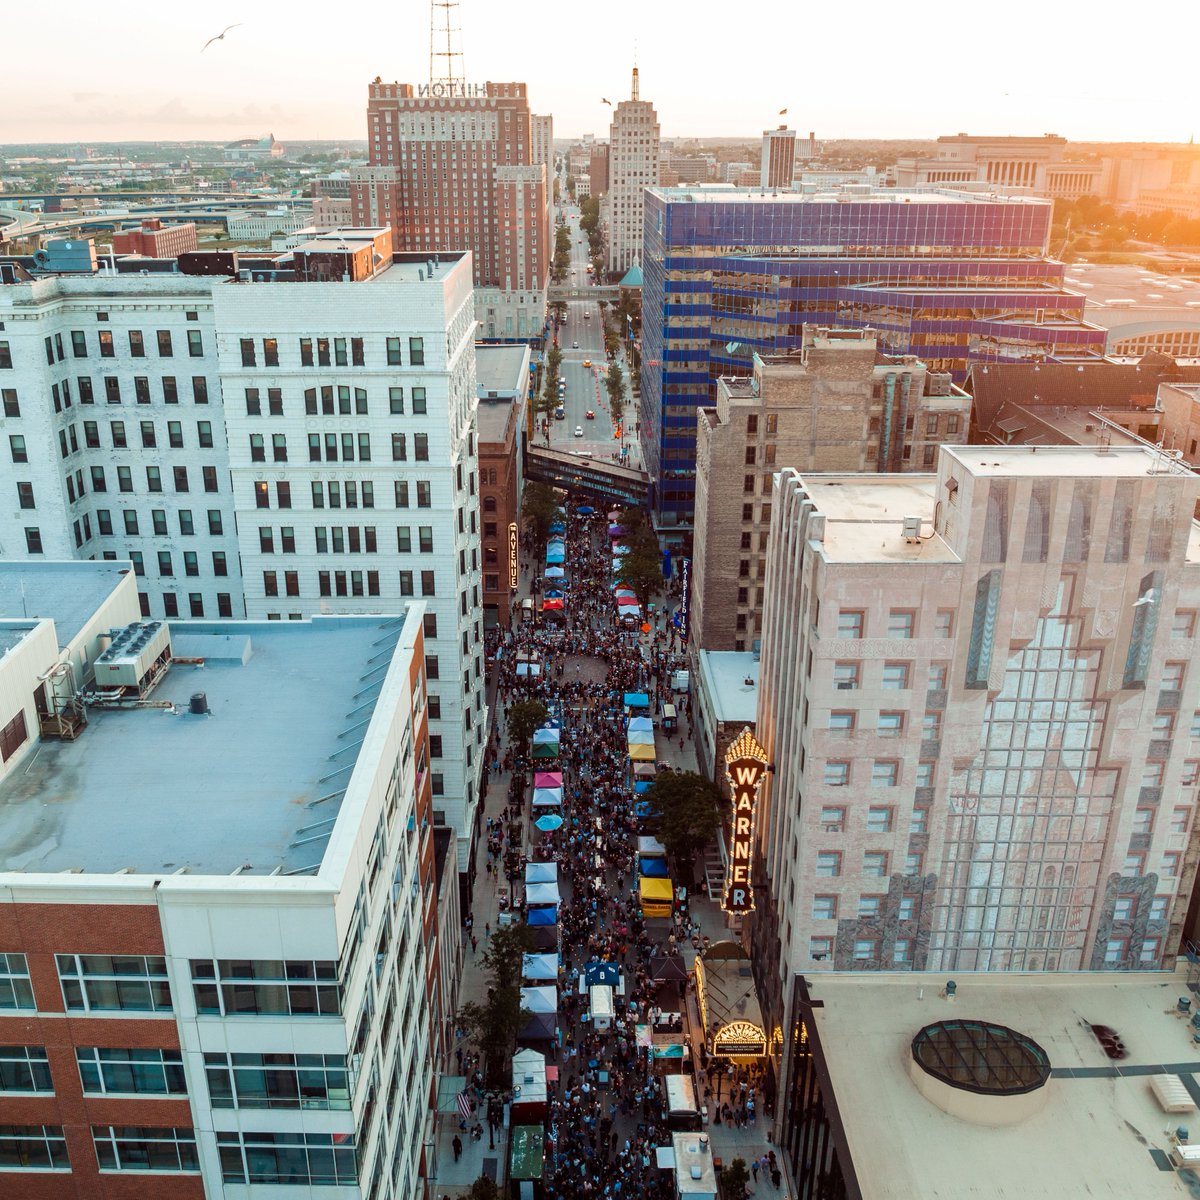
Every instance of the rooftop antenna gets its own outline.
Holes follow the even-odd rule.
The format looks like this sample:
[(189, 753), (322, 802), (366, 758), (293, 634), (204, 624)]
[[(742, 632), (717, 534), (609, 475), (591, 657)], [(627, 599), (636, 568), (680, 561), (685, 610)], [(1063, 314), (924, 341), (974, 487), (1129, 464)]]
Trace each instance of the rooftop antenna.
[(458, 0), (431, 0), (430, 43), (430, 59), (429, 74), (431, 84), (444, 84), (450, 90), (465, 83), (465, 76)]

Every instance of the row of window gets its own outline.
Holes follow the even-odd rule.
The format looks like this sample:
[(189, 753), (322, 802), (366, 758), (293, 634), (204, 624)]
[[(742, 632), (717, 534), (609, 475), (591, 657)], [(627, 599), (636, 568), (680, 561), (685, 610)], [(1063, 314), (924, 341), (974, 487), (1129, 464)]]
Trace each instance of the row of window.
[[(882, 663), (879, 680), (881, 687), (886, 690), (908, 690), (911, 686), (913, 663), (905, 661), (886, 661)], [(860, 687), (864, 665), (861, 661), (837, 662), (833, 665), (833, 681), (837, 690), (855, 690)], [(949, 667), (947, 663), (934, 663), (929, 666), (928, 687), (934, 690), (941, 690), (947, 687)]]
[[(312, 509), (369, 508), (375, 508), (374, 482), (370, 481), (315, 481), (310, 482)], [(428, 480), (393, 480), (393, 500), (395, 508), (409, 508), (414, 494), (417, 508), (432, 508), (432, 482)], [(275, 508), (292, 509), (291, 482), (280, 481), (275, 483)], [(254, 485), (256, 508), (271, 509), (271, 485), (266, 481), (256, 481)]]
[[(907, 722), (907, 712), (893, 711), (878, 711), (874, 733), (881, 737), (898, 737), (904, 734)], [(831, 710), (828, 719), (827, 730), (837, 733), (852, 733), (858, 728), (858, 712), (854, 710)], [(941, 736), (942, 715), (941, 711), (926, 711), (921, 718), (921, 735), (924, 740), (932, 740)]]
[[(185, 1095), (187, 1091), (180, 1050), (170, 1049), (129, 1049), (80, 1046), (75, 1052), (83, 1093), (88, 1094), (152, 1095)], [(0, 1046), (0, 1092), (52, 1093), (54, 1089), (49, 1062), (44, 1046)]]
[[(829, 878), (841, 876), (843, 865), (843, 851), (821, 851), (816, 855), (815, 876)], [(868, 851), (863, 854), (862, 875), (869, 877), (887, 877), (891, 853), (885, 851)], [(909, 875), (921, 874), (922, 857), (919, 853), (907, 855), (904, 874)], [(814, 916), (818, 915), (814, 907)], [(830, 897), (819, 897), (824, 900)]]
[[(223, 1182), (246, 1184), (288, 1184), (308, 1186), (354, 1186), (358, 1180), (358, 1156), (354, 1134), (244, 1133), (217, 1133)], [(166, 1172), (199, 1172), (199, 1165), (194, 1130), (185, 1127), (91, 1126), (97, 1163), (101, 1171)], [(62, 1126), (45, 1125), (0, 1125), (0, 1171), (69, 1171), (71, 1166)]]
[[(57, 414), (73, 407), (71, 384), (68, 379), (52, 382), (51, 391), (54, 410)], [(125, 399), (120, 376), (100, 376), (106, 404), (121, 405)], [(161, 398), (164, 404), (178, 405), (180, 401), (180, 383), (176, 376), (169, 375), (160, 377)], [(133, 393), (135, 404), (150, 405), (153, 401), (151, 379), (147, 376), (134, 376), (133, 381)], [(80, 405), (93, 405), (96, 401), (95, 387), (91, 376), (80, 376), (75, 379), (76, 394)], [(191, 381), (192, 402), (202, 405), (209, 404), (208, 378), (204, 376), (192, 376)], [(11, 390), (11, 405), (6, 401), (6, 410), (10, 407), (16, 411), (5, 411), (8, 416), (21, 416), (19, 398), (15, 390)]]
[[(889, 610), (885, 625), (884, 637), (896, 639), (910, 639), (917, 636), (917, 610), (894, 608)], [(842, 609), (837, 613), (836, 636), (843, 639), (861, 639), (867, 637), (867, 615), (864, 609)], [(1171, 638), (1191, 638), (1195, 636), (1198, 613), (1194, 610), (1179, 609), (1174, 613), (1171, 628)], [(933, 615), (932, 637), (948, 638), (953, 637), (955, 612), (951, 609), (939, 609)], [(1169, 688), (1182, 686), (1184, 663), (1170, 663), (1162, 685)]]
[[(335, 1015), (341, 1006), (336, 962), (293, 960), (191, 960), (191, 973), (197, 1009), (202, 1014), (288, 1013), (292, 1015)], [(173, 1007), (164, 957), (57, 954), (56, 963), (67, 1011), (132, 1011), (171, 1012)], [(26, 957), (21, 953), (0, 954), (0, 1009), (33, 1009), (35, 1005)], [(427, 675), (436, 679), (436, 658), (432, 659), (434, 670)]]
[[(60, 332), (43, 338), (47, 363), (51, 366), (67, 357), (63, 336)], [(88, 339), (85, 330), (72, 330), (69, 334), (72, 357), (86, 359), (89, 355)], [(113, 330), (97, 330), (98, 355), (102, 358), (112, 358), (117, 356)], [(130, 329), (127, 333), (130, 357), (146, 357), (147, 342), (143, 331)], [(155, 336), (158, 357), (174, 357), (174, 348), (172, 330), (157, 330)], [(190, 329), (185, 332), (189, 357), (202, 357), (204, 353), (202, 330)], [(98, 320), (107, 319), (107, 314), (97, 313)]]

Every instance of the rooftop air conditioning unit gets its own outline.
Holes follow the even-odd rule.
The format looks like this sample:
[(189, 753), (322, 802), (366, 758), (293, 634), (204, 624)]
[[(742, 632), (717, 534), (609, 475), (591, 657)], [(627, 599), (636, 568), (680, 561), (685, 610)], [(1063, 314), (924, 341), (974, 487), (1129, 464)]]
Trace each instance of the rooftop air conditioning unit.
[(920, 541), (921, 537), (921, 532), (923, 520), (920, 516), (907, 516), (902, 519), (902, 536), (906, 542)]

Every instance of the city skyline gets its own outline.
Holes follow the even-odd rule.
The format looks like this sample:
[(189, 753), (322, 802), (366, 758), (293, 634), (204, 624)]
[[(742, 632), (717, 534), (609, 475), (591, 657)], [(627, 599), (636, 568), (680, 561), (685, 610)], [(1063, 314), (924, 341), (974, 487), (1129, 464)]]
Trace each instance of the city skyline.
[[(572, 29), (566, 21), (516, 25), (502, 9), (464, 0), (460, 11), (466, 76), (469, 81), (528, 81), (533, 108), (553, 114), (560, 138), (605, 132), (612, 112), (602, 100), (623, 97), (634, 61), (641, 69), (644, 94), (658, 109), (665, 137), (758, 137), (786, 108), (789, 123), (829, 138), (933, 138), (954, 128), (997, 134), (1060, 133), (1073, 140), (1186, 142), (1192, 134), (1184, 38), (1156, 46), (1153, 89), (1144, 88), (1122, 45), (1103, 28), (1080, 26), (1074, 15), (1022, 0), (1006, 9), (1005, 24), (983, 23), (938, 0), (904, 30), (887, 25), (881, 0), (867, 0), (843, 53), (829, 53), (830, 31), (807, 25), (791, 10), (760, 0), (741, 10), (747, 54), (740, 58), (723, 55), (729, 12), (713, 0), (696, 0), (685, 28), (670, 11), (614, 0), (594, 28)], [(66, 85), (48, 92), (41, 57), (17, 58), (0, 84), (3, 143), (194, 139), (220, 141), (272, 131), (280, 140), (360, 138), (366, 105), (365, 78), (422, 82), (428, 73), (428, 9), (415, 4), (395, 24), (394, 54), (330, 53), (330, 46), (352, 48), (356, 37), (313, 36), (328, 20), (315, 4), (262, 0), (244, 14), (235, 6), (208, 16), (188, 10), (160, 10), (152, 23), (125, 22), (73, 0), (59, 9), (64, 33), (55, 44), (54, 75)], [(924, 86), (918, 69), (931, 44), (925, 32), (937, 28), (941, 46), (958, 25), (965, 56), (934, 58)], [(341, 29), (381, 31), (373, 6), (355, 0), (338, 10)], [(1041, 53), (1032, 53), (1031, 28), (1042, 46), (1065, 54), (1066, 69), (1048, 73)], [(1151, 0), (1145, 27), (1155, 28), (1172, 13), (1162, 0)], [(241, 17), (238, 27), (202, 53), (204, 42)], [(912, 86), (897, 93), (901, 65)]]

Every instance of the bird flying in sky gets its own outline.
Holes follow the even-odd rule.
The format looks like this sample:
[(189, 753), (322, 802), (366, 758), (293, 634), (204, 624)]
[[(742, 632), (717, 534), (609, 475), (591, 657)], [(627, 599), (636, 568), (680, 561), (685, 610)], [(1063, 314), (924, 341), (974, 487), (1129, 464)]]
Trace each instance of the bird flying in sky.
[(603, 97), (601, 102), (607, 105), (611, 106), (611, 102), (607, 99)]
[(781, 109), (778, 115), (783, 116), (787, 115), (788, 109), (786, 108), (782, 110)]
[(242, 23), (236, 23), (228, 26), (219, 34), (209, 39), (202, 48), (202, 54), (213, 43), (224, 39), (226, 35), (231, 29), (239, 27)]

